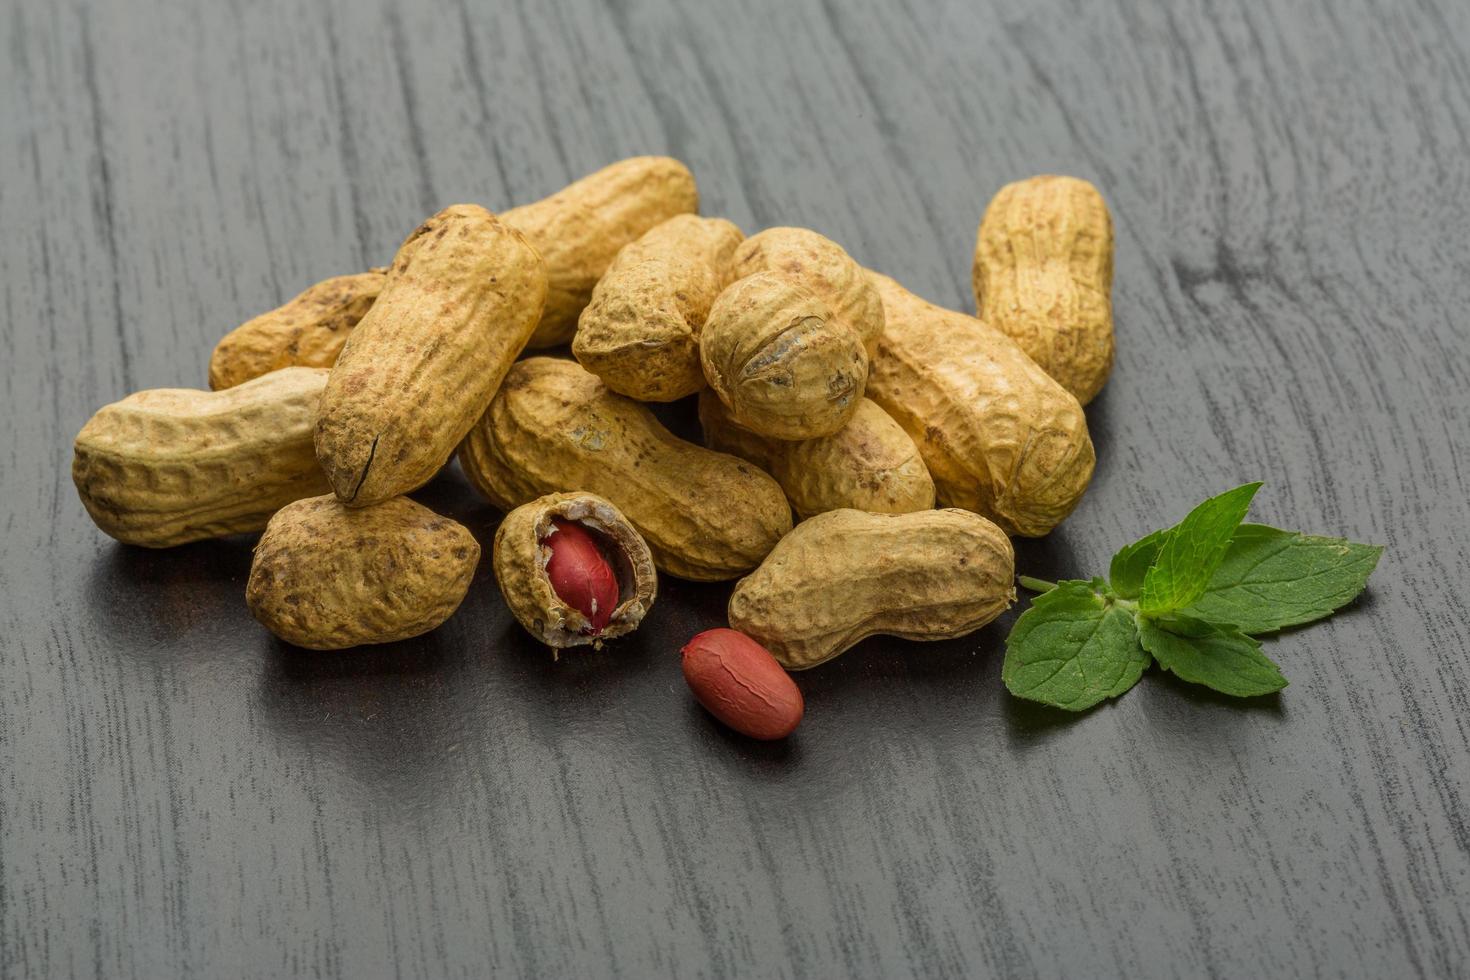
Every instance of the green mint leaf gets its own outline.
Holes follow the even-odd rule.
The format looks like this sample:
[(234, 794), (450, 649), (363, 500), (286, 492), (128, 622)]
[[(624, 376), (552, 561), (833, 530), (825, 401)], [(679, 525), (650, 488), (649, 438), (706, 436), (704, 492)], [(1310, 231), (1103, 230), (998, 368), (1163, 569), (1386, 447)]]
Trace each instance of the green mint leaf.
[(1381, 547), (1281, 530), (1263, 525), (1245, 524), (1238, 529), (1225, 556), (1202, 596), (1185, 611), (1193, 616), (1218, 623), (1230, 623), (1246, 634), (1266, 633), (1324, 618), (1347, 604), (1363, 590), (1383, 551)]
[(1137, 628), (1139, 642), (1164, 670), (1171, 671), (1183, 680), (1203, 685), (1225, 694), (1240, 697), (1258, 696), (1278, 691), (1288, 684), (1276, 665), (1261, 652), (1259, 642), (1232, 626), (1211, 623), (1188, 616), (1175, 615), (1161, 622), (1140, 617)]
[(1241, 486), (1209, 499), (1192, 510), (1166, 537), (1144, 579), (1139, 600), (1139, 610), (1147, 616), (1183, 609), (1200, 598), (1227, 552), (1234, 532), (1243, 519), (1253, 497), (1262, 484), (1258, 482)]
[(1168, 528), (1156, 531), (1120, 550), (1112, 559), (1109, 574), (1110, 583), (1116, 595), (1126, 599), (1139, 599), (1146, 574), (1172, 530)]
[(1033, 600), (1031, 607), (1019, 617), (1007, 640), (1002, 677), (1011, 694), (1071, 711), (1080, 711), (1128, 691), (1138, 680), (1151, 659), (1138, 645), (1132, 614), (1094, 591), (1094, 582), (1073, 580), (1058, 582), (1057, 587)]

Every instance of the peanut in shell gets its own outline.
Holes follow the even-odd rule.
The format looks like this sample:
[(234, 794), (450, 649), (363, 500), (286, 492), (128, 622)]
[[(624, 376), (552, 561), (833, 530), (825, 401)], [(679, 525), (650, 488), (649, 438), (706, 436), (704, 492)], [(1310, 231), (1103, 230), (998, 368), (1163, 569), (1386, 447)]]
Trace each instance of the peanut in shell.
[(831, 511), (804, 521), (782, 540), (755, 572), (738, 582), (728, 604), (729, 625), (762, 644), (789, 670), (807, 669), (832, 659), (867, 637), (880, 634), (915, 640), (938, 640), (962, 636), (991, 622), (1014, 601), (1014, 556), (1009, 539), (995, 524), (971, 512), (947, 508), (896, 515), (846, 510)]
[(837, 243), (814, 231), (797, 227), (772, 227), (750, 237), (735, 252), (733, 278), (738, 279), (760, 272), (771, 272), (786, 276), (811, 290), (828, 306), (834, 316), (852, 327), (861, 338), (867, 353), (871, 356), (883, 331), (884, 313), (880, 297), (861, 266)]
[(934, 508), (935, 485), (912, 439), (887, 413), (869, 399), (863, 398), (851, 420), (833, 435), (798, 441), (777, 440), (762, 436), (736, 424), (718, 398), (707, 389), (699, 396), (699, 415), (707, 447), (744, 458), (771, 474), (783, 488), (799, 519), (842, 508), (889, 513), (901, 513)]
[(698, 337), (716, 297), (730, 281), (732, 255), (744, 236), (732, 222), (689, 214), (668, 219), (622, 249), (595, 288), (589, 305), (582, 312), (571, 350), (582, 366), (602, 379), (613, 391), (641, 401), (670, 402), (699, 391), (705, 384), (698, 351)]
[(300, 498), (318, 495), (330, 489), (316, 459), (311, 436), (327, 372), (321, 369), (287, 368), (217, 393), (190, 389), (155, 389), (138, 392), (99, 410), (85, 425), (75, 440), (72, 475), (82, 502), (99, 528), (123, 543), (157, 548), (261, 529), (279, 508)]
[[(657, 578), (650, 550), (640, 534), (610, 501), (589, 492), (548, 494), (512, 510), (503, 521), (494, 539), (493, 567), (503, 597), (518, 622), (538, 640), (556, 649), (595, 644), (634, 632), (656, 599)], [(618, 579), (619, 601), (599, 635), (591, 635), (589, 617), (559, 598), (546, 572), (550, 551), (547, 542), (555, 517), (575, 522), (594, 535)]]
[(255, 549), (246, 591), (247, 604), (255, 618), (281, 639), (301, 647), (328, 650), (407, 639), (437, 627), (459, 607), (473, 577), (481, 550), (468, 529), (403, 496), (368, 507), (347, 508), (331, 494), (300, 500), (283, 508), (272, 518)]
[(330, 374), (322, 399), (315, 437), (317, 455), (335, 493), (347, 506), (367, 506), (416, 489), (433, 477), (483, 411), (540, 318), (547, 287), (545, 264), (523, 236), (478, 205), (454, 205), (429, 218), (400, 248), (379, 298), (350, 336)]
[(706, 381), (738, 424), (772, 438), (795, 440), (831, 435), (849, 421), (863, 395), (870, 364), (862, 337), (843, 320), (838, 319), (814, 291), (780, 273), (765, 271), (742, 278), (723, 291), (714, 303), (700, 338), (700, 356)]
[(1007, 533), (1033, 537), (1047, 534), (1075, 508), (1090, 480), (1096, 459), (1081, 405), (1005, 335), (970, 316), (936, 306), (909, 292), (891, 278), (870, 272), (885, 305), (886, 326), (869, 378), (868, 395), (909, 432), (935, 481), (939, 505), (969, 509), (998, 523)]
[(470, 481), (495, 505), (507, 511), (548, 493), (580, 490), (597, 494), (615, 505), (644, 537), (658, 569), (686, 580), (714, 581), (734, 578), (754, 568), (791, 526), (791, 510), (777, 482), (748, 462), (683, 441), (665, 429), (645, 406), (615, 393), (573, 361), (537, 356), (516, 363), (484, 416), (460, 448), (459, 461)]
[(674, 215), (697, 212), (698, 194), (693, 176), (685, 165), (670, 157), (644, 156), (621, 160), (580, 179), (545, 199), (502, 212), (503, 221), (521, 231), (545, 259), (550, 284), (541, 320), (527, 346), (536, 349), (568, 343), (577, 329), (578, 317), (591, 298), (594, 287), (622, 248)]
[(973, 282), (979, 318), (1012, 338), (1025, 352), (1085, 406), (1105, 385), (1115, 356), (1111, 301), (1114, 244), (1111, 218), (1105, 201), (1092, 183), (1073, 177), (1044, 175), (1008, 184), (991, 200), (979, 228), (973, 266)]
[(386, 280), (386, 268), (377, 268), (361, 273), (331, 277), (312, 286), (282, 306), (249, 320), (222, 338), (212, 353), (209, 368), (209, 384), (214, 391), (232, 387), (272, 371), (292, 366), (331, 368), (351, 331), (373, 305)]

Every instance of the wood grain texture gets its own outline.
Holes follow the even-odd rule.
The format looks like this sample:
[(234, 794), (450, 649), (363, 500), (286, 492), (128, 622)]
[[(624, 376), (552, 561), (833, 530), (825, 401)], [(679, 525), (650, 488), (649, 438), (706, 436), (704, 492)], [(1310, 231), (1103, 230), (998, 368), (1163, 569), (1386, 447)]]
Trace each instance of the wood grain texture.
[[(0, 529), (0, 974), (7, 977), (446, 976), (1464, 976), (1470, 973), (1470, 557), (1470, 328), (1470, 5), (1449, 0), (1245, 0), (1099, 4), (966, 2), (682, 4), (664, 0), (284, 4), (14, 0), (0, 14)], [(325, 277), (384, 263), (407, 231), (446, 203), (525, 203), (610, 160), (642, 152), (678, 155), (699, 177), (705, 211), (743, 226), (809, 225), (932, 300), (968, 309), (970, 248), (985, 201), (1004, 182), (1036, 172), (1069, 172), (1096, 182), (1116, 215), (1118, 363), (1110, 385), (1088, 411), (1100, 461), (1091, 491), (1057, 534), (1018, 547), (1019, 568), (1039, 576), (1101, 571), (1114, 548), (1229, 485), (1264, 477), (1259, 520), (1389, 545), (1369, 592), (1352, 612), (1267, 645), (1293, 683), (1277, 700), (1241, 706), (1152, 673), (1122, 701), (1071, 721), (1009, 699), (1000, 685), (1001, 640), (1015, 613), (968, 639), (922, 647), (877, 640), (799, 679), (809, 715), (789, 745), (756, 746), (722, 732), (683, 690), (677, 646), (722, 619), (727, 587), (666, 582), (648, 625), (626, 644), (554, 663), (510, 620), (484, 563), (461, 612), (428, 638), (355, 654), (309, 654), (274, 642), (245, 611), (249, 538), (152, 554), (110, 543), (88, 522), (69, 480), (70, 441), (93, 410), (140, 387), (204, 385), (209, 350), (225, 331)], [(498, 518), (452, 470), (417, 496), (470, 527), (487, 550)], [(688, 431), (692, 405), (666, 413)]]

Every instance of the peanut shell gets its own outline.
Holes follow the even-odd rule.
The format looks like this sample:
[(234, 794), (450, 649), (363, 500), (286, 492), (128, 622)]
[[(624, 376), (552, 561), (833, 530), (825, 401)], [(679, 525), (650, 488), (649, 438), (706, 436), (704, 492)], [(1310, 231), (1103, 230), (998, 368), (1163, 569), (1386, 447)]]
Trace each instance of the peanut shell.
[(870, 374), (868, 394), (912, 436), (934, 480), (940, 505), (976, 511), (1015, 535), (1040, 536), (1049, 532), (1073, 510), (1089, 483), (1096, 460), (1081, 405), (1006, 336), (970, 316), (930, 304), (884, 275), (871, 273), (885, 305), (886, 327)]
[(794, 280), (774, 272), (760, 272), (736, 281), (717, 297), (700, 337), (700, 356), (706, 380), (734, 419), (748, 429), (773, 438), (795, 440), (831, 435), (850, 420), (863, 394), (870, 363), (861, 337), (844, 321), (837, 319), (816, 293)]
[(329, 486), (316, 460), (312, 444), (313, 424), (328, 372), (310, 368), (286, 368), (221, 392), (165, 388), (141, 391), (97, 411), (75, 439), (72, 475), (82, 502), (99, 528), (123, 543), (159, 548), (263, 528), (274, 512), (292, 501), (326, 492)]
[(292, 366), (331, 368), (348, 336), (376, 300), (386, 279), (386, 268), (376, 268), (363, 273), (331, 277), (312, 286), (281, 307), (251, 319), (226, 335), (216, 346), (209, 363), (209, 385), (217, 391), (234, 386), (272, 371)]
[(753, 568), (791, 527), (791, 510), (774, 479), (742, 460), (682, 441), (665, 429), (645, 406), (614, 393), (573, 361), (536, 356), (516, 363), (483, 419), (472, 430), (459, 452), (460, 464), (474, 485), (495, 505), (508, 511), (547, 493), (580, 490), (598, 494), (618, 508), (645, 538), (658, 569), (691, 580), (722, 580), (736, 577)]
[(762, 436), (736, 424), (718, 398), (707, 389), (699, 396), (699, 415), (707, 447), (744, 458), (772, 475), (782, 487), (801, 520), (827, 511), (846, 508), (885, 513), (900, 513), (934, 508), (936, 487), (911, 437), (885, 412), (868, 398), (861, 399), (853, 418), (833, 435), (800, 441), (777, 440)]
[(830, 511), (803, 522), (781, 541), (756, 571), (736, 584), (727, 608), (730, 625), (765, 646), (787, 670), (807, 669), (831, 659), (870, 636), (881, 634), (916, 640), (947, 639), (965, 635), (992, 621), (1014, 601), (1014, 560), (1010, 541), (996, 525), (971, 512), (951, 509), (894, 515), (847, 510)]
[(367, 506), (413, 490), (432, 478), (485, 408), (540, 317), (547, 286), (545, 263), (520, 234), (477, 205), (454, 205), (429, 218), (400, 248), (379, 298), (349, 338), (331, 372), (322, 398), (315, 439), (317, 455), (337, 496), (348, 506)]
[(835, 316), (857, 331), (869, 356), (873, 354), (883, 330), (884, 312), (880, 298), (860, 265), (837, 243), (811, 230), (797, 227), (773, 227), (748, 238), (735, 252), (733, 278), (738, 279), (765, 271), (781, 274), (809, 288), (825, 303)]
[(459, 606), (473, 577), (481, 550), (468, 529), (403, 496), (369, 507), (347, 508), (332, 494), (296, 501), (274, 515), (256, 546), (246, 590), (247, 603), (254, 617), (281, 639), (301, 647), (324, 650), (395, 641), (419, 635), (439, 626)]
[(979, 229), (973, 267), (973, 283), (980, 318), (1013, 339), (1036, 362), (1084, 405), (1094, 398), (1107, 381), (1115, 354), (1110, 292), (1113, 275), (1113, 229), (1107, 205), (1095, 187), (1083, 179), (1047, 175), (1011, 183), (998, 192), (987, 209)]
[(542, 318), (527, 346), (541, 348), (568, 343), (576, 332), (579, 314), (590, 300), (594, 287), (622, 248), (674, 215), (698, 211), (698, 194), (693, 176), (683, 164), (669, 157), (645, 156), (622, 160), (594, 172), (541, 201), (504, 211), (503, 220), (523, 233), (545, 259), (550, 283)]
[[(656, 572), (648, 545), (618, 509), (607, 500), (589, 492), (548, 494), (512, 510), (503, 521), (494, 540), (493, 563), (500, 590), (514, 616), (526, 630), (546, 645), (559, 649), (580, 645), (594, 645), (635, 631), (655, 600), (657, 588)], [(591, 621), (582, 613), (558, 597), (546, 573), (550, 550), (544, 542), (552, 529), (553, 517), (574, 521), (595, 533), (619, 580), (619, 602), (599, 637), (587, 634)]]
[(617, 393), (643, 401), (671, 402), (699, 391), (705, 383), (699, 358), (698, 337), (717, 294), (730, 282), (731, 256), (743, 237), (738, 227), (723, 219), (681, 214), (659, 225), (621, 250), (594, 290), (591, 302), (582, 312), (571, 350), (580, 363)]

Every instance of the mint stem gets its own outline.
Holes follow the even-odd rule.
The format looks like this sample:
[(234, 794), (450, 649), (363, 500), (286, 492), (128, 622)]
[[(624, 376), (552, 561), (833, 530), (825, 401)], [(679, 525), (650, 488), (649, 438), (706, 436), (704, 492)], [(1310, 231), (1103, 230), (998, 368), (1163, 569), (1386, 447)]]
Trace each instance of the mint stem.
[(1056, 583), (1028, 576), (1022, 575), (1017, 577), (1019, 584), (1026, 589), (1040, 593), (1049, 592), (1057, 587)]

